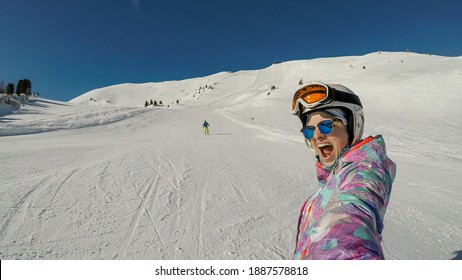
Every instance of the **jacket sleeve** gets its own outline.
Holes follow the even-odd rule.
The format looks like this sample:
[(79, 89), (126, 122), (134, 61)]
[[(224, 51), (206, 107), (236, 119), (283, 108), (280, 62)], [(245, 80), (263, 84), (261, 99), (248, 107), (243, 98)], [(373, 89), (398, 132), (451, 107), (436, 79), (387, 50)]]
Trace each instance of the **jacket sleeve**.
[(310, 253), (304, 256), (310, 259), (384, 259), (383, 250), (381, 244), (381, 234), (383, 227), (383, 220), (384, 214), (388, 201), (391, 185), (389, 185), (380, 168), (376, 166), (372, 167), (368, 164), (361, 164), (360, 162), (359, 166), (352, 166), (355, 170), (351, 172), (347, 179), (345, 178), (339, 188), (337, 193), (323, 211), (311, 236)]

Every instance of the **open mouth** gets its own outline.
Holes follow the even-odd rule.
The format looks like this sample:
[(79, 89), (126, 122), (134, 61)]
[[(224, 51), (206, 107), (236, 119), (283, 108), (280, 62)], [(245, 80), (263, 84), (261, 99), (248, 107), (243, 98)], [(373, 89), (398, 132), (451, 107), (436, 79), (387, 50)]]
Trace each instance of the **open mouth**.
[(317, 146), (323, 159), (327, 159), (332, 155), (333, 151), (333, 146), (330, 144), (321, 144)]

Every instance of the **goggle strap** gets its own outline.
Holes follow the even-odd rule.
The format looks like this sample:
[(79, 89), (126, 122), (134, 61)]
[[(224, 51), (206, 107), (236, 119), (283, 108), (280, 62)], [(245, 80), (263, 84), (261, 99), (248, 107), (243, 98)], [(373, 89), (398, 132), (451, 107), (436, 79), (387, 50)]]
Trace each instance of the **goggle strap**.
[(352, 103), (362, 107), (362, 105), (358, 96), (343, 91), (337, 90), (334, 88), (329, 88), (329, 91), (330, 89), (332, 95), (332, 99), (336, 101), (348, 103)]

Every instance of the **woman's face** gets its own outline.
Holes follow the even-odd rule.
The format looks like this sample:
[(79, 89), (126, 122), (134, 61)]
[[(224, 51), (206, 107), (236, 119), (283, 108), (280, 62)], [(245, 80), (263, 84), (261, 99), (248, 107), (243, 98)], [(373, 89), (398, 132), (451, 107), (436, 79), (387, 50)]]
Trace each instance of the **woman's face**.
[(316, 112), (311, 114), (307, 123), (307, 125), (315, 126), (314, 136), (310, 141), (309, 139), (312, 148), (322, 161), (325, 166), (330, 166), (334, 164), (339, 156), (342, 150), (347, 146), (348, 142), (348, 134), (346, 128), (343, 124), (342, 121), (338, 120), (332, 123), (333, 127), (332, 133), (327, 135), (322, 134), (317, 127), (317, 124), (325, 120), (331, 120), (335, 119), (334, 117), (322, 112)]

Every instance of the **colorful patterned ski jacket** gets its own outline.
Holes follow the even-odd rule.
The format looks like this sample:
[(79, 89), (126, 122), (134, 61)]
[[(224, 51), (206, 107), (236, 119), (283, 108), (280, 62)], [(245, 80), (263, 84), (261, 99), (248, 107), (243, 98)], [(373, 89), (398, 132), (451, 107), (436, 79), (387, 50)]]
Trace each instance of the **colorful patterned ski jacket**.
[(299, 217), (297, 238), (294, 259), (384, 259), (383, 250), (381, 244), (381, 236), (385, 212), (389, 201), (392, 185), (396, 172), (396, 164), (387, 157), (384, 139), (380, 135), (375, 137), (370, 136), (351, 148), (340, 157), (334, 167), (329, 170), (324, 167), (318, 162), (317, 167), (317, 175), (320, 187), (317, 193), (310, 197), (303, 206)]

